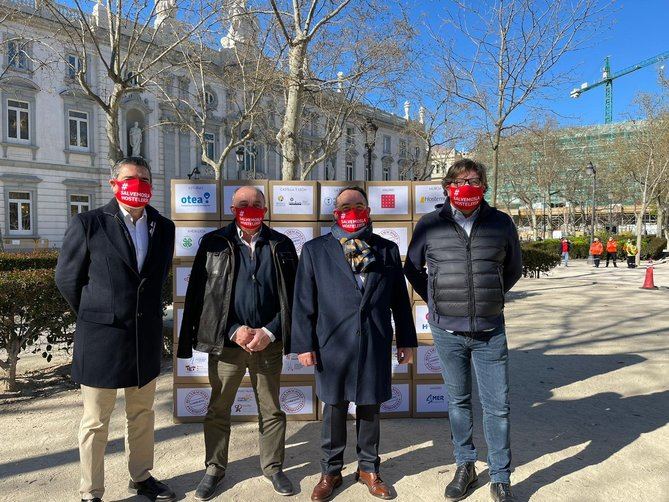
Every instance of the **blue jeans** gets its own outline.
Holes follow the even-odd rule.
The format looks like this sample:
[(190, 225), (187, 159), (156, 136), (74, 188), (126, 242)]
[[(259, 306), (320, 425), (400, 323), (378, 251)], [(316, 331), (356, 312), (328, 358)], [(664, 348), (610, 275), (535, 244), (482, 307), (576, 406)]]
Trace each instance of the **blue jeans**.
[(568, 266), (569, 257), (569, 253), (567, 252), (562, 252), (562, 255), (561, 255), (564, 266)]
[(472, 439), (473, 427), (473, 420), (471, 399), (472, 391), (472, 363), (477, 378), (479, 394), (483, 412), (483, 427), (488, 450), (487, 460), (491, 482), (509, 483), (511, 458), (510, 441), (508, 351), (505, 332), (502, 328), (486, 341), (455, 335), (431, 325), (434, 342), (442, 364), (444, 380), (448, 391), (449, 417), (454, 453), (457, 465), (477, 461), (477, 453)]

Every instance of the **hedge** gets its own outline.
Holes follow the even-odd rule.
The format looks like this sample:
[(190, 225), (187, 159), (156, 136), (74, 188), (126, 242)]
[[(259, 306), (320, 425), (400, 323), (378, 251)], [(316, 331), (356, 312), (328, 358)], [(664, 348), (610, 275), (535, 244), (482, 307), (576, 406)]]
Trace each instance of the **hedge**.
[(545, 273), (549, 271), (560, 263), (560, 256), (534, 247), (526, 243), (521, 246), (523, 265), (523, 276), (539, 278), (541, 273)]
[(58, 256), (58, 250), (43, 250), (27, 253), (7, 253), (9, 252), (0, 253), (0, 272), (18, 270), (41, 269), (55, 269)]
[[(666, 249), (667, 243), (666, 239), (653, 236), (642, 236), (641, 259), (658, 259), (662, 257), (664, 249)], [(568, 237), (572, 245), (570, 252), (570, 258), (575, 259), (587, 259), (589, 255), (590, 241), (589, 236)], [(560, 255), (560, 239), (547, 239), (540, 241), (523, 243), (524, 248), (541, 250), (556, 255)], [(630, 234), (612, 235), (618, 241), (618, 256), (624, 256), (622, 246), (625, 241), (630, 240), (636, 245), (636, 237)], [(608, 239), (609, 235), (603, 234), (596, 235), (605, 244)]]

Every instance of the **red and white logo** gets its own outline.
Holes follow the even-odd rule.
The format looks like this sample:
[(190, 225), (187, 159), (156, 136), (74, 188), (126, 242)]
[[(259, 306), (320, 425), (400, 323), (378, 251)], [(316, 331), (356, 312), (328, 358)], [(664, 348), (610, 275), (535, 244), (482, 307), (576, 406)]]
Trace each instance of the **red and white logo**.
[(396, 206), (396, 198), (395, 194), (382, 194), (381, 197), (381, 208), (384, 209), (394, 209)]

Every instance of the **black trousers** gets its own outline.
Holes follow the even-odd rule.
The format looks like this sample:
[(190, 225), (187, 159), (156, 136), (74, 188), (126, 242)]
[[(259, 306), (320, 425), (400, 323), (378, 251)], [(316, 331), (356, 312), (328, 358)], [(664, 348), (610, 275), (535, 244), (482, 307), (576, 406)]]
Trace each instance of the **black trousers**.
[[(340, 474), (344, 463), (344, 452), (347, 440), (347, 424), (346, 420), (349, 402), (343, 402), (333, 405), (324, 403), (322, 431), (322, 447), (323, 457), (321, 461), (321, 469), (323, 474), (333, 475)], [(379, 416), (380, 404), (356, 406), (356, 426), (358, 466), (360, 471), (378, 473), (380, 464), (379, 449), (380, 427)]]
[(617, 253), (613, 252), (607, 252), (606, 263), (606, 267), (608, 267), (611, 259), (613, 260), (614, 267), (617, 267), (617, 263), (616, 265), (617, 259)]

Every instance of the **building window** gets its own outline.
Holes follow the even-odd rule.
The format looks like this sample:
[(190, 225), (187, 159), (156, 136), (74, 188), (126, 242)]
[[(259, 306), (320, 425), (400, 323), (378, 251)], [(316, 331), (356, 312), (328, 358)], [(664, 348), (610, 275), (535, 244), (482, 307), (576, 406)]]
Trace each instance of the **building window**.
[(347, 160), (346, 163), (346, 180), (351, 182), (354, 178), (354, 164), (352, 160)]
[(140, 75), (139, 75), (132, 71), (128, 71), (126, 74), (126, 80), (130, 85), (134, 87), (138, 87), (141, 86), (141, 80)]
[(390, 166), (388, 163), (384, 163), (383, 167), (382, 168), (382, 177), (383, 181), (389, 181), (390, 179)]
[(390, 154), (391, 152), (391, 137), (387, 135), (383, 135), (383, 153), (386, 154)]
[(15, 100), (7, 100), (7, 136), (9, 140), (28, 143), (30, 142), (30, 105), (28, 102)]
[(318, 117), (317, 115), (313, 115), (311, 119), (311, 124), (310, 122), (311, 128), (311, 136), (317, 137), (318, 133)]
[(420, 157), (420, 147), (416, 146), (414, 150), (415, 155), (415, 159), (419, 159)]
[(90, 195), (71, 194), (69, 198), (69, 202), (70, 216), (73, 217), (79, 214), (90, 210)]
[(205, 90), (204, 97), (205, 95), (205, 103), (208, 105), (212, 105), (214, 104), (216, 100), (214, 95), (211, 91)]
[(400, 140), (399, 145), (399, 153), (400, 157), (406, 157), (407, 153), (407, 144), (406, 140)]
[(69, 133), (69, 147), (72, 149), (88, 150), (89, 146), (88, 134), (89, 126), (89, 122), (88, 113), (74, 110), (70, 110), (68, 113)]
[(208, 158), (214, 160), (215, 158), (215, 133), (204, 133), (204, 139), (206, 147), (205, 151)]
[(32, 234), (32, 198), (30, 192), (25, 192), (11, 191), (8, 196), (9, 210), (9, 233), (15, 235), (27, 235)]
[(346, 146), (348, 147), (352, 147), (354, 143), (354, 128), (352, 127), (347, 127), (346, 130)]
[(7, 63), (9, 67), (21, 70), (29, 70), (28, 42), (7, 41), (7, 54), (8, 58)]
[(67, 56), (67, 77), (71, 79), (75, 79), (77, 75), (82, 69), (82, 61), (77, 55), (71, 54)]

